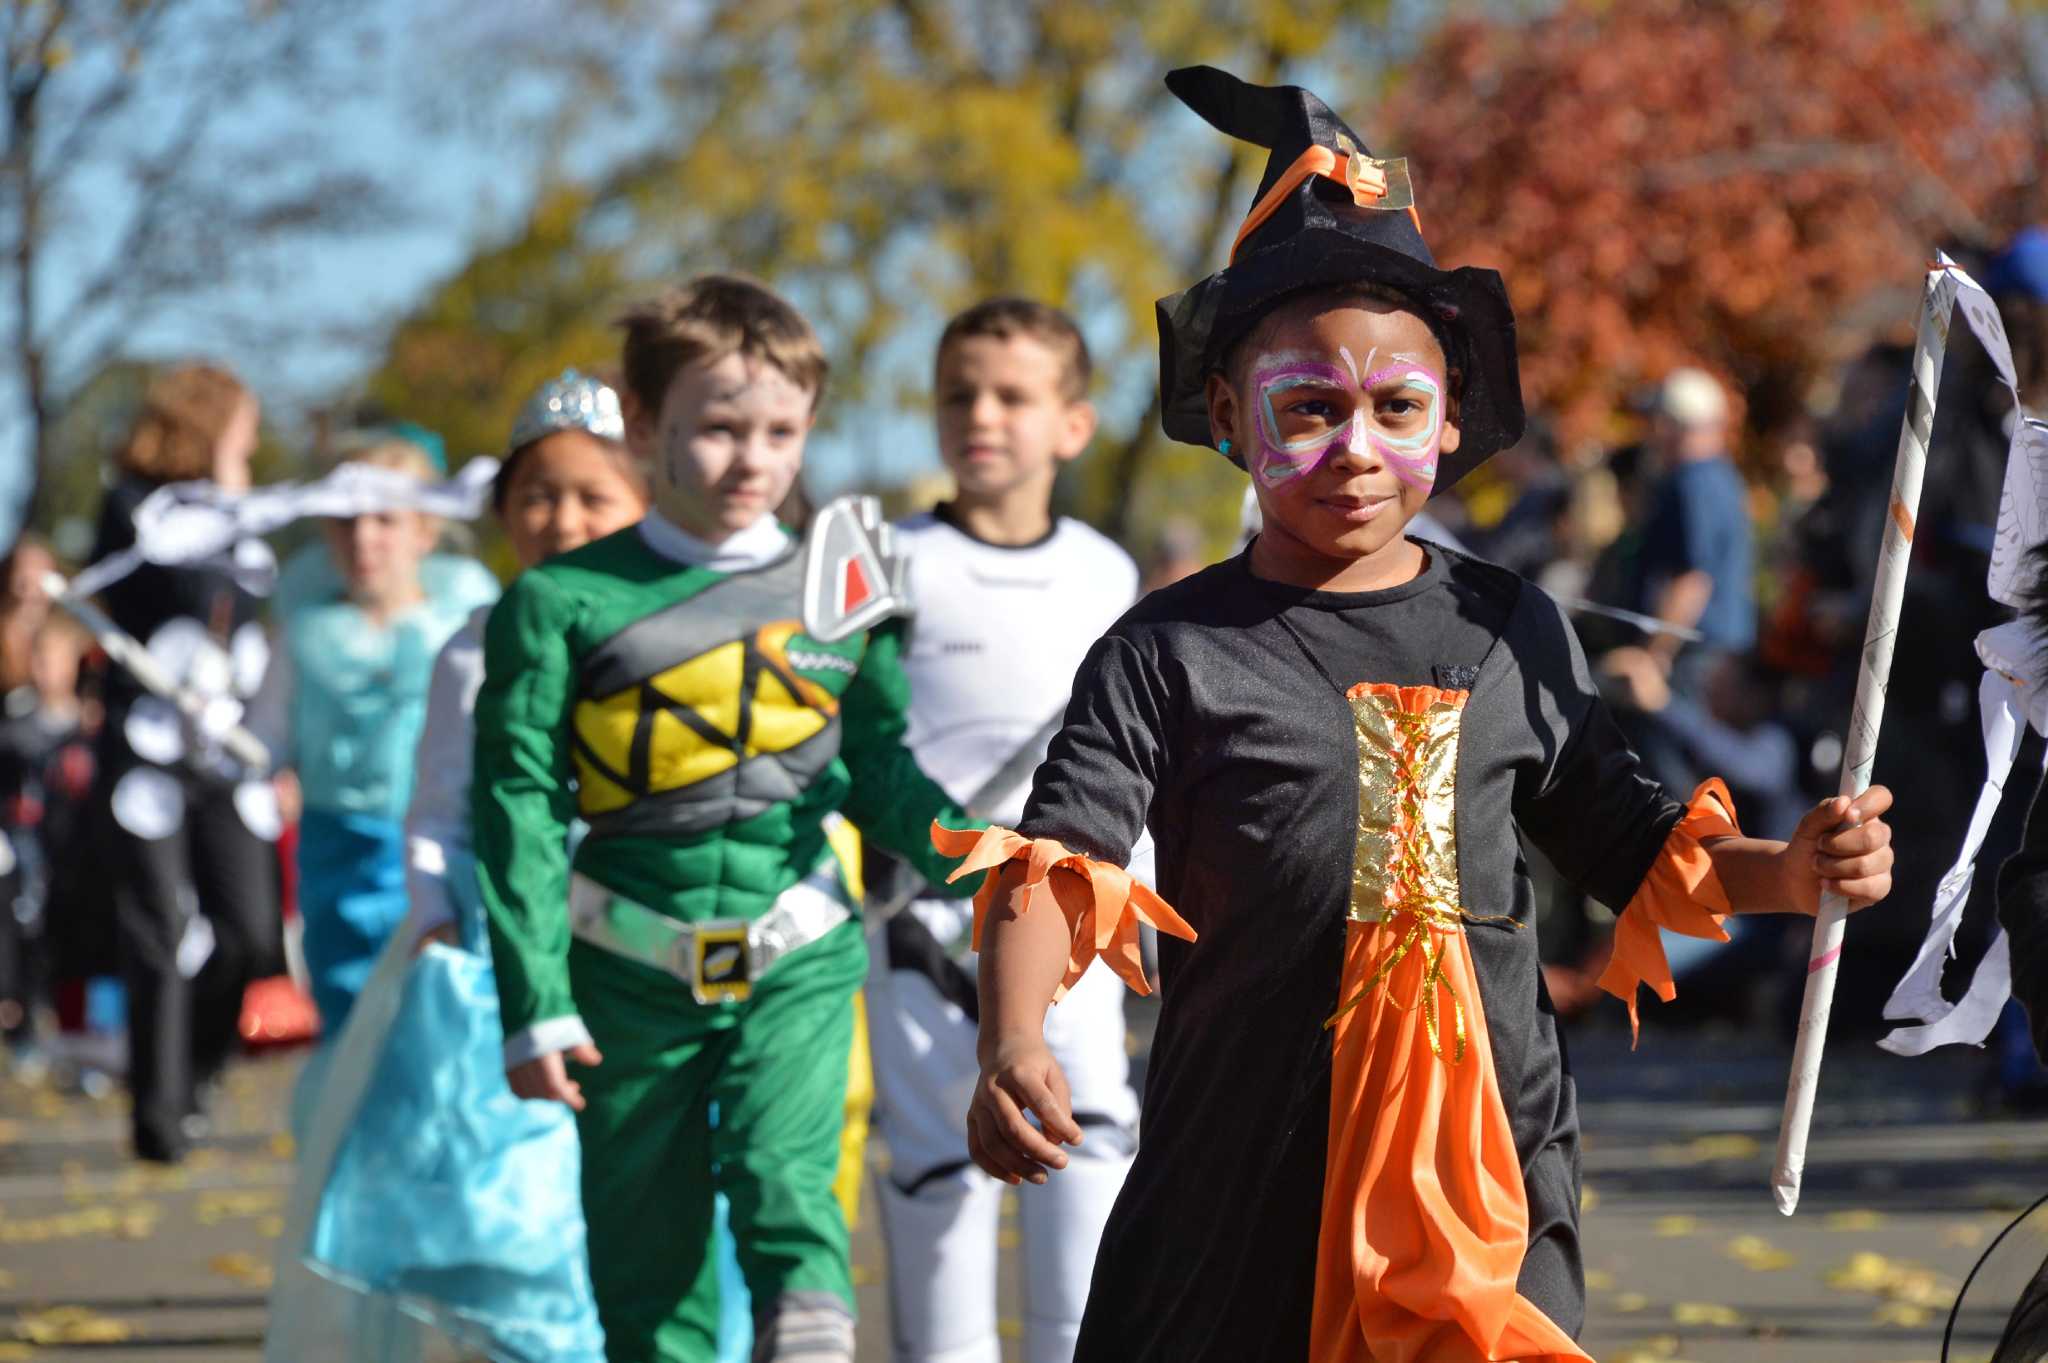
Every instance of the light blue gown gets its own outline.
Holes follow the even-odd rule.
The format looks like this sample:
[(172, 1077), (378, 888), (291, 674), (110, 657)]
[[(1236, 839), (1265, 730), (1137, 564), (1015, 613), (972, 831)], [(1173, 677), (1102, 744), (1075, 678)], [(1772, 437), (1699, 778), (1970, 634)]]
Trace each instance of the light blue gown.
[(282, 642), (256, 707), (260, 715), (277, 712), (287, 758), (305, 794), (299, 836), (299, 897), (305, 960), (326, 1036), (338, 1034), (383, 945), (404, 918), (407, 906), (403, 822), (412, 791), (414, 752), (424, 725), (427, 695), (436, 655), (477, 608), (496, 600), (496, 578), (474, 561), (436, 556), (422, 575), (427, 594), (419, 605), (381, 626), (344, 598), (311, 595), (299, 557), (285, 571), (289, 605)]
[(414, 958), (410, 935), (397, 932), (408, 908), (405, 819), (436, 652), (478, 605), (495, 595), (495, 581), (472, 563), (473, 572), (429, 575), (430, 600), (379, 631), (343, 601), (299, 599), (287, 627), (289, 750), (307, 795), (300, 858), (305, 954), (327, 1035), (300, 1078), (294, 1121), (301, 1163), (283, 1241), (265, 1353), (271, 1363), (399, 1363), (482, 1355), (500, 1363), (602, 1363), (604, 1351), (589, 1280), (579, 1195), (579, 1149), (568, 1109), (514, 1098), (504, 1079), (500, 1017), (472, 861), (452, 847), (441, 878), (461, 945), (431, 945)]

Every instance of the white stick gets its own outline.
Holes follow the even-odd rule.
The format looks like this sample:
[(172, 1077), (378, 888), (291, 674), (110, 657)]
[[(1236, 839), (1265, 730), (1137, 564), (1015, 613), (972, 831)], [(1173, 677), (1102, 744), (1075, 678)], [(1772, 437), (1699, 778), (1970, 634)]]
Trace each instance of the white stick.
[[(54, 572), (47, 575), (43, 585), (55, 604), (66, 610), (88, 628), (112, 661), (124, 667), (143, 688), (173, 704), (186, 717), (197, 722), (204, 708), (204, 700), (183, 687), (144, 646), (89, 602), (69, 594), (69, 582)], [(216, 736), (222, 747), (253, 774), (268, 773), (272, 757), (266, 745), (242, 725), (235, 723)]]
[[(1877, 747), (1923, 477), (1956, 286), (1945, 258), (1926, 276), (1906, 412), (1898, 445), (1889, 510), (1877, 570), (1839, 788), (1841, 794), (1853, 799), (1867, 790)], [(1773, 1190), (1779, 1211), (1788, 1216), (1796, 1209), (1804, 1167), (1806, 1147), (1843, 939), (1847, 905), (1839, 895), (1823, 895), (1815, 923), (1806, 984), (1773, 1175)]]

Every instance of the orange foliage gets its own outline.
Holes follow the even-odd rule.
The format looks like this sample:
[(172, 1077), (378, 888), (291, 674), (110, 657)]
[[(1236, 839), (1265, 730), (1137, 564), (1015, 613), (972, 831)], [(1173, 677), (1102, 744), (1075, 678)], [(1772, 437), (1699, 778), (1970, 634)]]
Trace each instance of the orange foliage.
[(1993, 94), (2002, 75), (1920, 7), (1879, 0), (1657, 0), (1622, 5), (1570, 0), (1555, 15), (1527, 23), (1455, 21), (1436, 36), (1389, 102), (1385, 154), (1411, 157), (1423, 219), (1442, 264), (1489, 264), (1503, 272), (1518, 315), (1525, 396), (1573, 442), (1604, 434), (1623, 396), (1680, 363), (1706, 363), (1745, 386), (1760, 427), (1792, 414), (1828, 363), (1895, 323), (1910, 326), (1917, 279), (1933, 245), (2000, 238), (2032, 209), (2044, 133), (2023, 103)]

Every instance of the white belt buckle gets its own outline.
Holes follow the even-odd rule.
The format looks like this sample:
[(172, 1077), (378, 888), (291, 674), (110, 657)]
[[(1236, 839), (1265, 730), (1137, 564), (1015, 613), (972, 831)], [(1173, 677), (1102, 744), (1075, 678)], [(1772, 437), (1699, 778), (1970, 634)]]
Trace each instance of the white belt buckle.
[(750, 923), (743, 919), (720, 919), (696, 924), (683, 945), (684, 967), (679, 973), (689, 982), (693, 996), (699, 1004), (743, 1003), (751, 996), (753, 971), (748, 939)]

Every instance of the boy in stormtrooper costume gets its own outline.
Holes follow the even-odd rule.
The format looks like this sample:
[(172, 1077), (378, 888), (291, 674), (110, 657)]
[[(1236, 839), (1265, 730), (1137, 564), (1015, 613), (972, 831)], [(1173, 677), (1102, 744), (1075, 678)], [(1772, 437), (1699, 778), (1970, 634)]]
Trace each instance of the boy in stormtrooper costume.
[[(1057, 467), (1080, 454), (1094, 432), (1086, 345), (1069, 317), (1039, 302), (998, 297), (961, 313), (946, 327), (936, 355), (936, 412), (941, 454), (959, 489), (954, 500), (898, 524), (915, 614), (904, 661), (912, 698), (907, 741), (924, 769), (977, 816), (1006, 821), (1021, 815), (1030, 777), (1087, 649), (1136, 599), (1139, 573), (1128, 555), (1093, 529), (1048, 510)], [(997, 1236), (1003, 1188), (970, 1163), (963, 1120), (976, 1076), (976, 1003), (969, 905), (925, 896), (872, 928), (868, 998), (879, 1128), (892, 1158), (877, 1187), (887, 1244), (894, 1358), (900, 1363), (996, 1363)], [(1130, 1084), (1119, 982), (1103, 971), (1081, 983), (1046, 1023), (1090, 1140), (1061, 1181), (1022, 1190), (1019, 1212), (1024, 1268), (1025, 1358), (1031, 1363), (1069, 1363), (1101, 1230), (1130, 1164), (1138, 1105)]]

